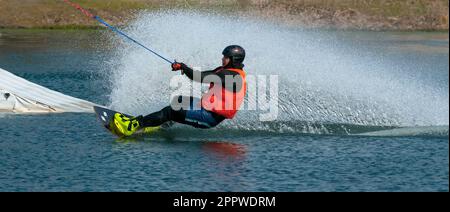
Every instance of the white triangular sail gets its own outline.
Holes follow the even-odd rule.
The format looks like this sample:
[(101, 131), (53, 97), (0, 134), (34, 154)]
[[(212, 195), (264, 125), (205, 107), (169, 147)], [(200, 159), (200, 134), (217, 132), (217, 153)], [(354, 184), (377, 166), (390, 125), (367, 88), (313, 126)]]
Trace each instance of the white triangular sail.
[(26, 80), (0, 68), (0, 112), (27, 113), (61, 113), (65, 112), (86, 113), (94, 113), (93, 108), (96, 104), (80, 99), (69, 96), (49, 89)]

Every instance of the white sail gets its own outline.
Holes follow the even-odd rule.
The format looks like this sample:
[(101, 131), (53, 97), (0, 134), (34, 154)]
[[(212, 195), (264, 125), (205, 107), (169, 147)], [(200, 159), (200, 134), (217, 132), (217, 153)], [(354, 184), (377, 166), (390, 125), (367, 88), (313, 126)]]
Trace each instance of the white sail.
[(62, 113), (66, 112), (85, 113), (94, 113), (93, 108), (96, 104), (80, 99), (69, 96), (49, 89), (26, 80), (0, 68), (0, 112), (25, 113)]

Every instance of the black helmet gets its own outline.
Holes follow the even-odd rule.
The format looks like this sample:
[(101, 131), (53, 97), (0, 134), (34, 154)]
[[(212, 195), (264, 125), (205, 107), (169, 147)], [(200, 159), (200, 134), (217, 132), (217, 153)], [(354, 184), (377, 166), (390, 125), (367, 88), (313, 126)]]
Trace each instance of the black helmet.
[(230, 58), (231, 59), (231, 63), (235, 65), (238, 65), (243, 63), (246, 55), (244, 48), (240, 47), (242, 46), (234, 45), (232, 45), (225, 48), (222, 54), (226, 57)]

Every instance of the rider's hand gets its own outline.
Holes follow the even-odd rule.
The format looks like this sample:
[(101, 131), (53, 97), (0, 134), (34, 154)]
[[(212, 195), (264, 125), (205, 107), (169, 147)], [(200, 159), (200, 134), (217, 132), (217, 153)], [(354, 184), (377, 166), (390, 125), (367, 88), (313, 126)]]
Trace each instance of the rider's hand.
[(182, 70), (185, 65), (186, 64), (175, 62), (172, 64), (172, 71), (177, 71)]

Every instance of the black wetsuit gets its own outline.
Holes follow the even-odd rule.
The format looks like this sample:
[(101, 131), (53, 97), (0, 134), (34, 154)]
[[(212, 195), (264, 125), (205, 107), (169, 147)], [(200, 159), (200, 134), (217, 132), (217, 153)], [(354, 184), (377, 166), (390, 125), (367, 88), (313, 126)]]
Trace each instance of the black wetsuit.
[[(189, 105), (185, 105), (182, 109), (174, 110), (172, 106), (168, 106), (158, 112), (153, 113), (144, 117), (137, 118), (142, 126), (145, 127), (152, 127), (159, 126), (167, 122), (172, 121), (193, 126), (197, 128), (211, 128), (216, 126), (222, 122), (226, 118), (202, 108), (198, 108), (194, 107), (202, 100), (192, 97), (188, 97), (180, 96), (173, 99), (172, 105), (188, 102), (191, 104)], [(237, 92), (243, 89), (243, 79), (238, 73), (225, 69), (228, 68), (237, 68), (242, 69), (243, 65), (236, 67), (219, 67), (214, 70), (201, 72), (195, 71), (182, 63), (182, 71), (187, 77), (194, 81), (202, 83), (210, 76), (215, 76), (220, 78), (223, 87), (230, 91)], [(234, 83), (230, 84), (231, 85), (226, 84), (226, 78), (234, 77)]]

